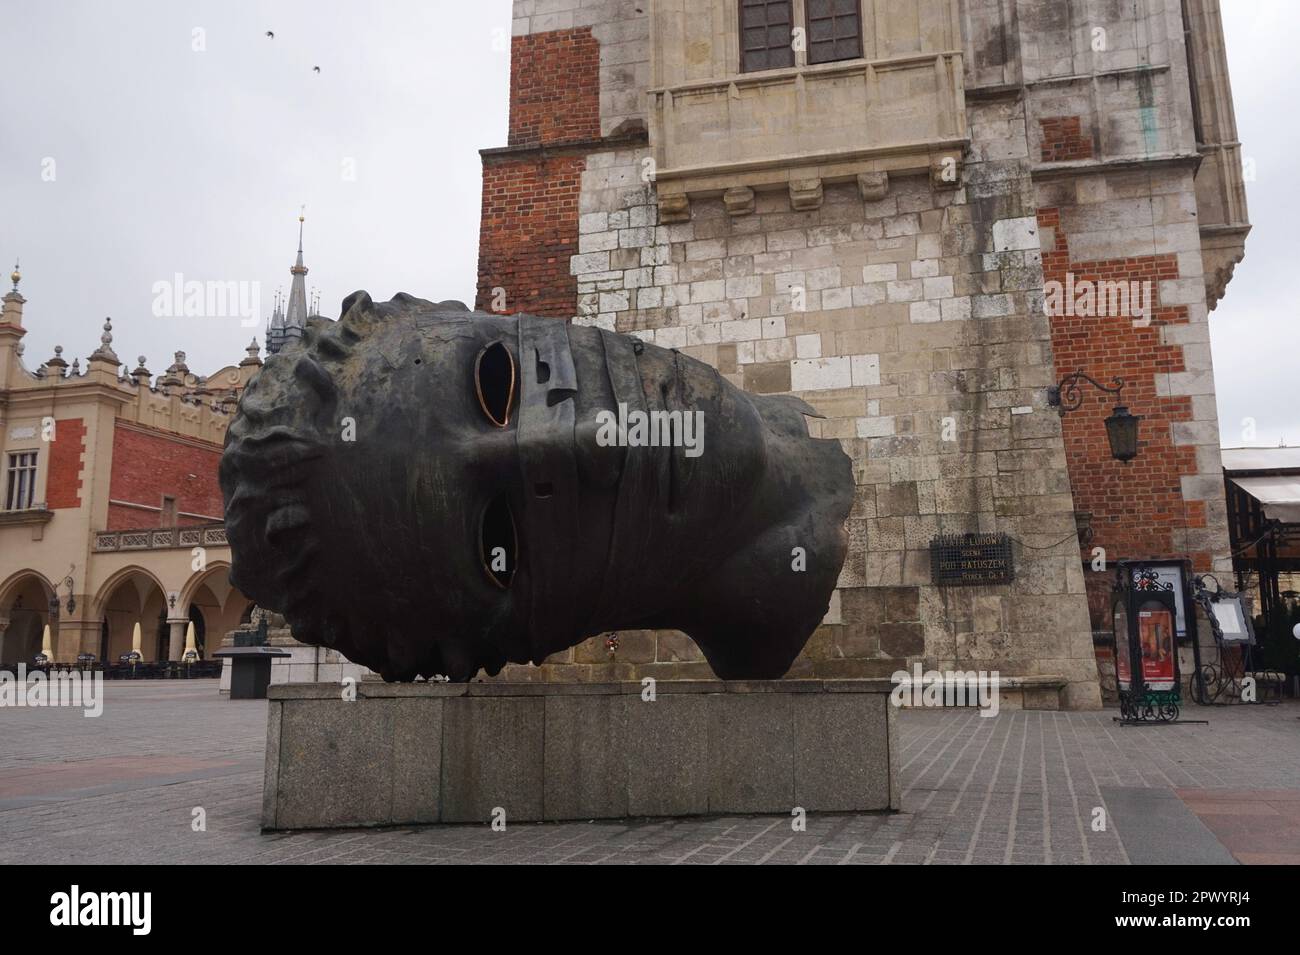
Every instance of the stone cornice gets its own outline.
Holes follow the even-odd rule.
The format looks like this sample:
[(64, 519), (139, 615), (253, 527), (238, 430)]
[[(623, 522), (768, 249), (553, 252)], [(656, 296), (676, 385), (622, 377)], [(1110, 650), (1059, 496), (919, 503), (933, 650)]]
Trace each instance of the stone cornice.
[(54, 515), (53, 511), (42, 507), (11, 511), (0, 511), (0, 526), (23, 525), (44, 524), (49, 522)]
[(639, 130), (634, 132), (597, 138), (570, 140), (551, 143), (518, 145), (484, 148), (479, 151), (484, 163), (501, 160), (532, 158), (541, 160), (554, 156), (586, 155), (591, 153), (624, 148), (636, 148), (648, 145), (650, 136), (646, 130)]
[(1081, 175), (1093, 175), (1106, 172), (1158, 168), (1185, 168), (1194, 171), (1199, 168), (1203, 157), (1196, 153), (1164, 153), (1147, 156), (1134, 156), (1035, 164), (1030, 171), (1034, 179), (1060, 178)]
[(48, 404), (52, 398), (60, 402), (72, 399), (101, 399), (125, 405), (135, 399), (133, 394), (108, 383), (84, 381), (77, 379), (59, 379), (59, 384), (50, 383), (54, 380), (33, 378), (29, 383), (10, 388), (3, 397), (4, 403), (11, 407), (29, 404)]

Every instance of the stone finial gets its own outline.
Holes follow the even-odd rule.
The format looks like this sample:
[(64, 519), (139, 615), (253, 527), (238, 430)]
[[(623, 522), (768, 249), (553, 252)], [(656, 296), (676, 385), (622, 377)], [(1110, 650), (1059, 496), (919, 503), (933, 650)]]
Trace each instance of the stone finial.
[(3, 307), (0, 311), (0, 323), (20, 328), (22, 327), (22, 306), (26, 301), (17, 288), (22, 277), (16, 261), (10, 277), (12, 282), (12, 289), (3, 296)]
[(260, 356), (260, 351), (257, 339), (254, 337), (246, 349), (246, 357), (240, 363), (241, 366), (255, 365), (261, 366), (262, 362)]
[(138, 386), (149, 387), (151, 377), (151, 373), (146, 366), (146, 358), (143, 354), (138, 357), (138, 367), (131, 373), (130, 377), (135, 381)]
[(80, 364), (80, 358), (74, 358), (70, 371), (70, 375), (75, 377), (81, 375)]
[(68, 367), (68, 363), (62, 356), (64, 350), (62, 345), (56, 345), (54, 349), (54, 353), (53, 357), (46, 361), (45, 365), (49, 374), (61, 377), (64, 375), (64, 370)]
[(118, 365), (118, 357), (111, 346), (113, 340), (111, 318), (106, 318), (103, 325), (103, 329), (100, 339), (101, 344), (91, 356), (91, 360), (107, 361)]

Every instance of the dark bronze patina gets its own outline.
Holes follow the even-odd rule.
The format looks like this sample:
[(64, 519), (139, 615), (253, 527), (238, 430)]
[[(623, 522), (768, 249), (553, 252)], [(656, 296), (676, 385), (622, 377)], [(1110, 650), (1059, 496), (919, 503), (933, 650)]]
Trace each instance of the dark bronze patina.
[[(810, 438), (805, 417), (817, 414), (797, 397), (749, 395), (700, 361), (631, 337), (545, 318), (472, 313), (459, 303), (432, 303), (403, 294), (378, 305), (360, 291), (345, 299), (340, 321), (312, 320), (302, 340), (270, 358), (242, 396), (220, 465), (234, 584), (260, 605), (283, 612), (299, 641), (332, 647), (394, 681), (441, 674), (462, 681), (510, 662), (538, 662), (601, 632), (632, 629), (678, 629), (690, 634), (721, 678), (776, 678), (784, 675), (825, 613), (847, 551), (844, 526), (854, 492), (850, 461), (837, 441)], [(698, 413), (704, 432), (699, 447), (635, 445), (635, 432), (611, 444), (607, 422), (622, 411)]]

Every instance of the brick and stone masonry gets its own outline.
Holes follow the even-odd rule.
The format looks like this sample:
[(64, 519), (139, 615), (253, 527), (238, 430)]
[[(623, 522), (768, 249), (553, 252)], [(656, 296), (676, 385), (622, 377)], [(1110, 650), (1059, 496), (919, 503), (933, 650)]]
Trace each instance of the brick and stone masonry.
[[(1224, 568), (1227, 544), (1208, 342), (1206, 281), (1196, 217), (1198, 187), (1181, 16), (1176, 5), (1133, 22), (1133, 11), (1099, 12), (1078, 4), (1028, 3), (1010, 18), (995, 0), (963, 4), (964, 110), (969, 137), (958, 182), (917, 174), (823, 179), (805, 189), (715, 190), (663, 212), (646, 134), (655, 56), (698, 64), (706, 55), (667, 49), (650, 16), (673, 0), (516, 0), (510, 147), (484, 152), (484, 210), (478, 305), (490, 308), (492, 288), (506, 289), (508, 311), (528, 310), (627, 332), (704, 360), (747, 390), (799, 394), (826, 416), (809, 427), (842, 443), (853, 458), (858, 493), (848, 524), (851, 550), (830, 609), (790, 676), (884, 676), (909, 663), (1059, 679), (1062, 705), (1087, 708), (1099, 702), (1093, 631), (1109, 627), (1102, 576), (1084, 583), (1095, 545), (1121, 557), (1190, 557), (1199, 569)], [(507, 668), (508, 679), (597, 679), (710, 675), (697, 650), (681, 633), (623, 633), (612, 655), (598, 637), (535, 668)], [(938, 588), (930, 580), (928, 544), (936, 534), (1003, 531), (1015, 538), (1017, 580), (999, 588)], [(1158, 308), (1147, 328), (1122, 317), (1062, 320), (1045, 314), (1044, 283), (1071, 270), (1078, 277), (1152, 279)], [(1046, 405), (1046, 388), (1079, 366), (1099, 378), (1126, 377), (1125, 401), (1144, 418), (1141, 456), (1128, 468), (1109, 458), (1102, 421), (1111, 407), (1095, 398), (1064, 420)], [(1085, 26), (1095, 21), (1109, 30), (1108, 52), (1089, 52)], [(1091, 513), (1093, 540), (1077, 539), (1076, 510)], [(571, 124), (545, 111), (549, 96), (566, 105)], [(947, 10), (946, 0), (933, 0), (919, 16)], [(712, 42), (728, 41), (718, 15)]]
[(83, 458), (85, 450), (86, 423), (80, 418), (56, 419), (54, 437), (50, 447), (49, 470), (46, 492), (46, 504), (51, 510), (75, 508), (80, 507), (83, 482)]
[(217, 478), (221, 447), (212, 443), (152, 429), (119, 419), (114, 425), (112, 467), (110, 483), (107, 530), (125, 530), (160, 526), (160, 509), (164, 495), (174, 498), (178, 527), (220, 521), (224, 512), (222, 497)]
[(600, 137), (599, 46), (589, 27), (514, 37), (512, 42), (509, 146), (503, 150), (484, 150), (484, 174), (477, 307), (510, 313), (523, 312), (565, 319), (573, 316), (576, 287), (568, 262), (577, 249), (578, 198), (586, 151)]

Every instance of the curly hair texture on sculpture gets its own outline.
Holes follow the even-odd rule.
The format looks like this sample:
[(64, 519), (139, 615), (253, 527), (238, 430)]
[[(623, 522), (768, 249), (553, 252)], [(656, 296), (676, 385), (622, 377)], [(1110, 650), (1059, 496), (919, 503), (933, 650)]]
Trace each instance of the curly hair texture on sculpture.
[(390, 303), (374, 304), (367, 293), (358, 291), (344, 300), (341, 320), (310, 320), (300, 342), (269, 358), (242, 395), (238, 415), (228, 431), (219, 476), (226, 501), (226, 534), (237, 554), (231, 574), (232, 583), (261, 605), (283, 612), (298, 641), (334, 648), (392, 680), (449, 671), (456, 664), (433, 657), (415, 659), (399, 653), (405, 644), (384, 638), (407, 611), (400, 589), (381, 576), (385, 561), (377, 559), (375, 541), (362, 534), (343, 555), (326, 545), (323, 532), (332, 525), (356, 519), (355, 528), (367, 525), (365, 515), (346, 514), (351, 496), (329, 485), (337, 456), (351, 445), (368, 409), (340, 407), (340, 384), (357, 378), (353, 349), (391, 317), (415, 306), (465, 312), (465, 305), (454, 301), (437, 305), (401, 293)]

